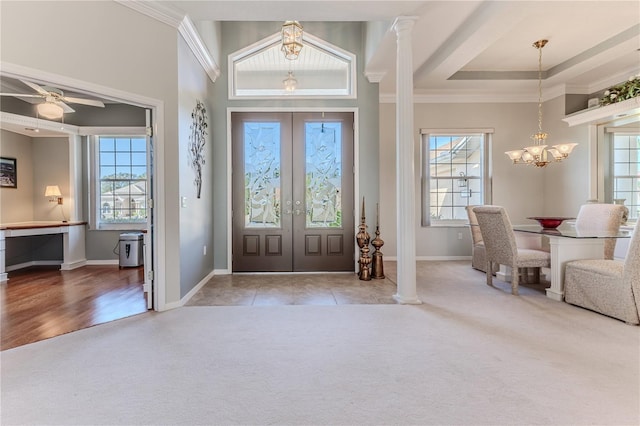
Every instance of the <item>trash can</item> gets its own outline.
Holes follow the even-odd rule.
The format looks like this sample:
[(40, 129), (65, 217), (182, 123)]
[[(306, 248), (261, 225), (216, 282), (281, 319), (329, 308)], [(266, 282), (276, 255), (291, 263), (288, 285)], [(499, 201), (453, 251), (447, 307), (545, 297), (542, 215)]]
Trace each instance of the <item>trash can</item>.
[(121, 233), (119, 241), (119, 267), (135, 267), (143, 265), (143, 233)]

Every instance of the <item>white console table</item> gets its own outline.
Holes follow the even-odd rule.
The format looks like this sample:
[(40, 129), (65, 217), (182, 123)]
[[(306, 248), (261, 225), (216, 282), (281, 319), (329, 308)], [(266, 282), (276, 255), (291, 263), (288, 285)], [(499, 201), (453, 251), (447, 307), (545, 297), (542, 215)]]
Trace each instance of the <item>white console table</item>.
[(0, 283), (8, 280), (6, 268), (6, 239), (20, 237), (53, 234), (62, 234), (63, 238), (63, 261), (60, 268), (62, 270), (72, 270), (86, 265), (85, 242), (85, 228), (86, 222), (62, 222), (35, 221), (31, 222), (24, 222), (0, 224)]

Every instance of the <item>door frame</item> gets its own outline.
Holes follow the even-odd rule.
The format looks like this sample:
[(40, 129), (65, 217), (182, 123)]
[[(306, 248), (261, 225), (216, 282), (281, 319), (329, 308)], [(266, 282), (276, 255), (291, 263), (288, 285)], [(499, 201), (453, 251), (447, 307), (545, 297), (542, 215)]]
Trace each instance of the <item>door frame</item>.
[[(153, 246), (152, 250), (154, 270), (153, 277), (149, 282), (153, 292), (153, 310), (162, 311), (173, 308), (166, 303), (166, 271), (165, 230), (166, 226), (165, 201), (164, 193), (158, 189), (164, 187), (165, 176), (164, 129), (165, 116), (164, 109), (164, 101), (89, 82), (66, 76), (6, 62), (0, 61), (3, 74), (9, 77), (16, 78), (43, 80), (57, 86), (74, 88), (79, 91), (111, 99), (117, 102), (129, 104), (148, 109), (152, 111), (152, 123), (154, 138), (155, 162), (152, 166), (152, 172), (154, 176), (153, 190), (154, 198), (154, 208), (150, 210), (154, 218), (155, 229), (150, 229), (149, 224), (146, 232), (154, 234), (149, 236)], [(70, 157), (70, 163), (76, 165), (74, 159)]]
[[(359, 181), (359, 108), (355, 107), (254, 107), (227, 107), (227, 144), (226, 148), (227, 156), (227, 198), (226, 202), (227, 206), (227, 273), (232, 274), (232, 248), (233, 234), (232, 211), (232, 157), (233, 153), (232, 146), (232, 128), (231, 115), (235, 112), (289, 112), (293, 113), (300, 112), (322, 113), (323, 112), (340, 112), (353, 113), (354, 123), (353, 148), (354, 200), (354, 223), (359, 225), (360, 209), (361, 203), (357, 202), (360, 198)], [(354, 272), (357, 272), (359, 254), (357, 251), (358, 247), (355, 244), (354, 263)], [(356, 232), (354, 228), (354, 236)]]

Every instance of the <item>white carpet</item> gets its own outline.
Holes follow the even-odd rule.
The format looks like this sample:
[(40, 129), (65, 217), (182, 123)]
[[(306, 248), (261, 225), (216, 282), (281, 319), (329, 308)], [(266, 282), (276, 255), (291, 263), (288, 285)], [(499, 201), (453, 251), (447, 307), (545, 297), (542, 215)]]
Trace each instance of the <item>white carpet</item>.
[(518, 298), (508, 294), (506, 290), (484, 286), (484, 276), (474, 271), (452, 281), (448, 265), (420, 271), (420, 276), (432, 274), (428, 282), (421, 278), (420, 295), (426, 304), (415, 306), (388, 305), (187, 307), (163, 313), (145, 314), (2, 352), (1, 424), (317, 424), (360, 425), (377, 424), (518, 425), (632, 425), (640, 423), (640, 328), (548, 299), (539, 291), (524, 288)]

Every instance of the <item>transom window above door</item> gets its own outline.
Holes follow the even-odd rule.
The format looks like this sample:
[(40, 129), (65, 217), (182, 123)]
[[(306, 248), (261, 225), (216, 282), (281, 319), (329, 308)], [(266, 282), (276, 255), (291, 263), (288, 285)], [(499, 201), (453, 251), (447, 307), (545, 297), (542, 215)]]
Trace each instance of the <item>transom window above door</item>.
[(265, 98), (356, 98), (356, 86), (355, 81), (356, 59), (355, 55), (305, 32), (303, 36), (303, 47), (297, 59), (293, 60), (286, 59), (281, 50), (281, 34), (277, 33), (254, 44), (229, 55), (229, 99)]

